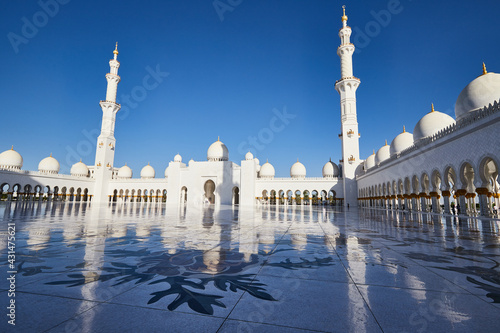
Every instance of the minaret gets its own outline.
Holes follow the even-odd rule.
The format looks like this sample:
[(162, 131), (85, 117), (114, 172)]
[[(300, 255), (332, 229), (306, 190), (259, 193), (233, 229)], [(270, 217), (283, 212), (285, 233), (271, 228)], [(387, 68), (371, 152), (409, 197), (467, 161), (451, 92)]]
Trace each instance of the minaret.
[(342, 143), (342, 166), (344, 193), (344, 205), (357, 206), (357, 184), (355, 178), (356, 170), (359, 165), (359, 137), (356, 106), (356, 91), (360, 84), (360, 80), (353, 76), (353, 71), (352, 56), (355, 50), (354, 46), (350, 41), (352, 30), (347, 24), (348, 18), (345, 13), (345, 6), (343, 6), (342, 27), (339, 32), (339, 36), (341, 40), (341, 44), (338, 48), (337, 53), (341, 61), (341, 79), (336, 82), (335, 88), (340, 95), (341, 113), (341, 128), (342, 132), (340, 136)]
[(120, 81), (120, 77), (117, 72), (120, 65), (117, 59), (118, 53), (117, 46), (118, 42), (113, 52), (114, 56), (109, 62), (110, 66), (110, 73), (106, 74), (107, 84), (106, 99), (100, 102), (103, 114), (102, 119), (101, 132), (97, 140), (94, 177), (96, 180), (94, 191), (94, 196), (93, 201), (99, 202), (103, 202), (107, 201), (107, 194), (108, 183), (112, 176), (114, 158), (115, 144), (116, 140), (114, 136), (115, 123), (116, 119), (116, 113), (120, 110), (121, 105), (116, 103), (117, 86)]

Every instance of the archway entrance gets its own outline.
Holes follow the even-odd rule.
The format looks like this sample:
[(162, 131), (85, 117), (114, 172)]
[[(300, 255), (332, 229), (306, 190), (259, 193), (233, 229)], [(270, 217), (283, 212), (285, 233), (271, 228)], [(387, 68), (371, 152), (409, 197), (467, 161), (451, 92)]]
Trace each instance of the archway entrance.
[(233, 190), (233, 203), (234, 205), (238, 205), (239, 203), (239, 189), (238, 187), (234, 187)]
[(215, 203), (215, 193), (214, 195), (215, 189), (215, 183), (211, 180), (209, 180), (205, 182), (204, 189), (205, 193), (205, 197), (211, 205)]

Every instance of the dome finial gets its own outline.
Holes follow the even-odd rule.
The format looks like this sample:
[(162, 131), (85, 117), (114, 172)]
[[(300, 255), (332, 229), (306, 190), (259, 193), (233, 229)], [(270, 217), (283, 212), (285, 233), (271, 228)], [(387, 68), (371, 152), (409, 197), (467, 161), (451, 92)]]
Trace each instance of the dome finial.
[(373, 150), (373, 154), (371, 155), (375, 155), (375, 150)]
[(345, 10), (346, 6), (344, 5), (342, 6), (343, 10), (342, 22), (347, 22), (348, 18), (346, 15)]
[(50, 157), (52, 157), (52, 151), (50, 154)]
[(116, 42), (115, 49), (113, 52), (113, 54), (118, 55), (118, 49), (117, 51), (118, 43), (119, 42)]
[(220, 136), (218, 136), (218, 138), (217, 142), (220, 142)]
[(434, 105), (435, 104), (431, 103), (431, 112), (435, 112)]
[(385, 146), (389, 145), (387, 143), (387, 138), (385, 141)]
[(483, 61), (483, 75), (487, 74), (489, 72), (487, 72), (485, 63)]
[(405, 126), (403, 126), (403, 133), (407, 132), (406, 131)]
[(12, 144), (11, 150), (15, 150), (13, 148), (13, 146)]

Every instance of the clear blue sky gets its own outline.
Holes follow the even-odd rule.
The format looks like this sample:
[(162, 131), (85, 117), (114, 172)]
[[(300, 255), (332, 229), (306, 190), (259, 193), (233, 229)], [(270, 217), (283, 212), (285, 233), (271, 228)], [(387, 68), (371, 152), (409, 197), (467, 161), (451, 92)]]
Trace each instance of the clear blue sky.
[[(354, 74), (362, 80), (358, 93), (358, 118), (361, 135), (361, 158), (365, 157), (401, 132), (403, 124), (411, 131), (433, 102), (437, 110), (454, 115), (454, 104), (461, 90), (481, 72), (482, 61), (486, 62), (489, 71), (500, 72), (500, 24), (498, 20), (499, 1), (459, 1), (401, 0), (389, 22), (376, 23), (374, 14), (387, 9), (392, 1), (246, 0), (218, 1), (230, 7), (218, 13), (211, 1), (72, 1), (60, 6), (54, 16), (40, 14), (41, 6), (34, 1), (2, 1), (0, 16), (1, 130), (0, 151), (15, 147), (24, 157), (24, 170), (36, 170), (39, 161), (51, 153), (61, 162), (63, 172), (69, 172), (69, 163), (81, 158), (89, 165), (94, 164), (95, 133), (100, 127), (102, 113), (98, 103), (105, 98), (107, 72), (115, 41), (119, 42), (120, 75), (122, 80), (118, 88), (118, 103), (125, 104), (122, 96), (141, 89), (148, 66), (170, 74), (127, 112), (119, 111), (115, 134), (117, 140), (115, 166), (122, 166), (126, 161), (138, 178), (141, 167), (150, 162), (159, 177), (177, 152), (185, 159), (206, 160), (207, 147), (220, 136), (229, 149), (230, 159), (238, 164), (245, 154), (238, 147), (270, 126), (274, 109), (284, 110), (296, 116), (268, 142), (261, 143), (256, 155), (263, 163), (267, 159), (274, 164), (278, 176), (288, 176), (290, 167), (298, 158), (305, 164), (309, 176), (320, 176), (322, 166), (331, 157), (336, 163), (342, 157), (338, 135), (340, 129), (339, 100), (334, 84), (341, 74), (336, 50), (339, 44), (338, 31), (341, 26), (341, 5), (345, 3), (354, 41), (360, 51), (354, 55)], [(8, 37), (14, 34), (25, 39), (14, 47)], [(40, 25), (35, 33), (24, 27), (26, 21)]]

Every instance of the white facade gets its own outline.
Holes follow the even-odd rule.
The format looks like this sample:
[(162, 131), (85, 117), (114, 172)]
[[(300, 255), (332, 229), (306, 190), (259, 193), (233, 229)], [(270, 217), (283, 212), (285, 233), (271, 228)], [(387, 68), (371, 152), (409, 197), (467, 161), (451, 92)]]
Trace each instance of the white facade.
[(128, 166), (116, 167), (114, 161), (116, 141), (114, 134), (116, 115), (121, 106), (115, 101), (120, 78), (117, 46), (110, 61), (110, 72), (106, 74), (107, 84), (106, 99), (100, 102), (103, 114), (101, 132), (97, 140), (95, 162), (89, 166), (80, 161), (71, 167), (71, 175), (60, 175), (58, 161), (51, 155), (40, 162), (38, 172), (22, 170), (23, 157), (12, 148), (0, 154), (0, 197), (4, 200), (61, 200), (105, 202), (165, 202), (169, 204), (237, 204), (246, 205), (265, 204), (288, 205), (337, 204), (347, 206), (375, 206), (424, 211), (432, 209), (435, 213), (451, 212), (453, 199), (462, 207), (461, 213), (491, 216), (495, 214), (493, 203), (499, 206), (498, 170), (500, 151), (500, 141), (498, 134), (500, 127), (500, 108), (496, 101), (500, 96), (500, 75), (488, 72), (483, 67), (483, 75), (471, 82), (458, 97), (456, 107), (456, 120), (433, 109), (416, 124), (412, 134), (405, 130), (390, 143), (385, 145), (365, 160), (360, 160), (356, 94), (361, 81), (354, 76), (352, 56), (356, 47), (350, 42), (351, 30), (344, 11), (339, 37), (341, 41), (337, 53), (340, 58), (341, 77), (334, 86), (340, 97), (340, 113), (342, 158), (339, 166), (330, 161), (322, 167), (323, 177), (315, 178), (307, 177), (305, 165), (298, 161), (290, 167), (290, 178), (276, 178), (274, 167), (268, 162), (262, 164), (249, 152), (239, 164), (230, 161), (228, 148), (219, 139), (207, 148), (207, 161), (192, 161), (183, 164), (181, 155), (176, 155), (165, 170), (156, 170), (149, 163), (140, 172), (131, 170)]

